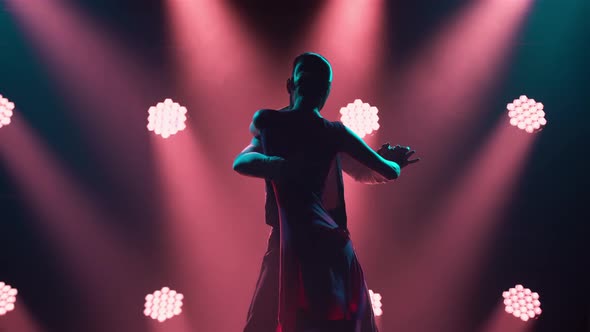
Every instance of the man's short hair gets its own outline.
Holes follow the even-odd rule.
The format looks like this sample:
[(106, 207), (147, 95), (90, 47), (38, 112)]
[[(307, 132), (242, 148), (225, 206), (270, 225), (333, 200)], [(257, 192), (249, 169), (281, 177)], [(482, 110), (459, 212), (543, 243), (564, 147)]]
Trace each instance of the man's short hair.
[(296, 57), (293, 63), (293, 75), (297, 67), (299, 64), (300, 71), (306, 72), (312, 74), (319, 79), (323, 79), (324, 81), (331, 82), (332, 80), (332, 69), (330, 64), (327, 59), (319, 54), (311, 52), (306, 52)]
[[(320, 97), (329, 91), (329, 87), (332, 81), (332, 69), (328, 60), (319, 54), (310, 52), (306, 52), (296, 57), (293, 63), (293, 72), (292, 74), (295, 85), (302, 87), (299, 92), (303, 95), (316, 95)], [(303, 74), (299, 77), (295, 77), (296, 71)]]

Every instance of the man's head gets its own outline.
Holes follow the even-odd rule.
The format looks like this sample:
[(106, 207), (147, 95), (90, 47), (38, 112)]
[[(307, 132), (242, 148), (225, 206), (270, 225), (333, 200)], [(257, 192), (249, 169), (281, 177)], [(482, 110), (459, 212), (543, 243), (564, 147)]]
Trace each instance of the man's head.
[(287, 82), (287, 88), (291, 96), (291, 102), (294, 103), (295, 99), (302, 98), (306, 104), (316, 106), (321, 109), (326, 101), (330, 91), (332, 79), (332, 69), (330, 63), (322, 56), (316, 53), (307, 52), (300, 55), (295, 58), (293, 65), (293, 70), (292, 77)]

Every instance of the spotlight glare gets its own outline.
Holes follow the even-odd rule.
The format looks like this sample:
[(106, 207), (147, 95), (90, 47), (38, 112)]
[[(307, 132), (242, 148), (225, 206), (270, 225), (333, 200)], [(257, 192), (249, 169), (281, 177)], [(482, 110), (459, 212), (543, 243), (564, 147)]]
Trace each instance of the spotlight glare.
[(347, 106), (340, 109), (341, 119), (344, 125), (348, 127), (360, 137), (362, 138), (373, 133), (380, 128), (379, 124), (378, 109), (370, 104), (362, 102), (360, 99), (356, 99), (353, 103), (349, 103)]
[(167, 287), (163, 287), (161, 290), (157, 290), (152, 294), (146, 295), (145, 299), (144, 312), (143, 310), (144, 315), (160, 322), (163, 322), (180, 314), (182, 311), (183, 301), (182, 303), (183, 295)]
[(0, 96), (0, 128), (1, 128), (10, 124), (12, 115), (13, 115), (13, 111), (15, 107), (14, 103), (10, 101), (6, 98), (1, 95)]
[(381, 299), (382, 299), (381, 295), (379, 293), (375, 293), (371, 290), (369, 290), (369, 295), (370, 297), (373, 310), (375, 316), (382, 316), (383, 314)]
[(514, 126), (531, 134), (540, 131), (547, 124), (547, 120), (545, 118), (545, 112), (543, 111), (544, 105), (541, 103), (522, 95), (511, 103), (507, 104), (506, 109), (508, 110), (508, 114), (510, 121), (510, 125)]
[(5, 284), (4, 282), (0, 282), (0, 316), (4, 315), (11, 311), (15, 310), (16, 297), (18, 293), (17, 289), (13, 288), (9, 285)]
[(542, 311), (540, 307), (541, 303), (538, 299), (539, 297), (538, 293), (533, 292), (529, 289), (521, 285), (517, 285), (502, 293), (503, 302), (505, 306), (505, 312), (526, 322), (530, 319), (538, 318)]
[(187, 109), (179, 104), (168, 98), (164, 102), (160, 102), (155, 106), (150, 107), (148, 110), (148, 122), (147, 129), (154, 132), (155, 134), (160, 135), (164, 138), (167, 138), (187, 128), (185, 122), (187, 119), (186, 115)]

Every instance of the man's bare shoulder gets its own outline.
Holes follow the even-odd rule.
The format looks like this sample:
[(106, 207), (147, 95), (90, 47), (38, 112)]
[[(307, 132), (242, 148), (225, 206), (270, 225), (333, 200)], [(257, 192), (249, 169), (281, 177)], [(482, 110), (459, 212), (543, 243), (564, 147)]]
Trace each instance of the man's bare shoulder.
[(270, 122), (274, 119), (281, 116), (283, 113), (288, 112), (288, 108), (279, 109), (279, 110), (274, 109), (270, 109), (264, 108), (266, 109), (260, 109), (256, 111), (253, 117), (253, 123), (257, 128), (261, 129), (269, 125)]

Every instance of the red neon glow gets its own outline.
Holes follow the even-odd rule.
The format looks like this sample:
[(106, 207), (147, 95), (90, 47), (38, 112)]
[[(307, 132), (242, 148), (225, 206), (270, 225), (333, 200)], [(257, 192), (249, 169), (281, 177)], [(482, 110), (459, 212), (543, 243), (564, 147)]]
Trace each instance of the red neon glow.
[(18, 293), (17, 289), (13, 288), (9, 285), (5, 284), (4, 282), (0, 282), (0, 316), (4, 315), (11, 311), (15, 310), (16, 297)]
[(507, 108), (510, 119), (510, 124), (529, 133), (533, 133), (539, 131), (547, 124), (547, 120), (545, 118), (544, 105), (541, 103), (522, 95), (511, 103), (507, 104)]
[(160, 135), (164, 138), (167, 138), (187, 128), (185, 122), (187, 118), (186, 115), (187, 109), (177, 103), (172, 101), (172, 99), (165, 99), (165, 101), (159, 103), (155, 106), (150, 107), (148, 111), (149, 112), (147, 129), (158, 135)]
[(349, 103), (347, 106), (340, 109), (341, 117), (341, 121), (361, 138), (371, 134), (379, 129), (379, 120), (377, 107), (372, 106), (367, 103), (363, 103), (361, 99), (356, 99), (353, 103)]
[(158, 290), (151, 294), (146, 295), (145, 300), (146, 300), (145, 304), (144, 315), (160, 322), (164, 322), (165, 320), (170, 319), (181, 314), (184, 296), (182, 294), (170, 289), (169, 287), (164, 287), (160, 290)]
[(530, 319), (538, 318), (542, 311), (540, 307), (539, 294), (521, 286), (523, 285), (516, 285), (515, 287), (503, 292), (504, 303), (505, 307), (505, 312), (512, 315), (517, 318), (519, 318), (523, 321), (527, 321)]
[(369, 290), (369, 293), (371, 300), (373, 311), (375, 316), (382, 316), (383, 314), (382, 305), (381, 301), (382, 297), (379, 293), (375, 293), (371, 290)]
[(0, 97), (0, 128), (9, 124), (10, 124), (12, 115), (13, 115), (13, 111), (15, 107), (14, 103), (9, 101), (6, 97), (5, 99), (1, 94)]

